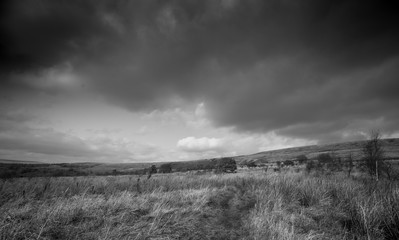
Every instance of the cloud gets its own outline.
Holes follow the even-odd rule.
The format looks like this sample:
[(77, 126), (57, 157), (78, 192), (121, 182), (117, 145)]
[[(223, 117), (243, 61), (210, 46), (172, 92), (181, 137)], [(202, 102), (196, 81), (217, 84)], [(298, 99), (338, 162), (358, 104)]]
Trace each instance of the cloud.
[(257, 134), (249, 133), (238, 133), (226, 128), (222, 130), (218, 130), (223, 137), (219, 138), (213, 138), (203, 137), (199, 138), (193, 137), (189, 137), (181, 139), (177, 142), (177, 151), (171, 155), (176, 156), (176, 159), (183, 160), (191, 159), (190, 160), (211, 158), (220, 157), (225, 157), (257, 153), (257, 152), (273, 150), (277, 149), (310, 145), (316, 144), (317, 142), (299, 138), (291, 138), (278, 135), (274, 132), (270, 132), (266, 134), (262, 133)]
[(40, 119), (33, 115), (29, 111), (13, 110), (3, 108), (0, 117), (0, 155), (6, 156), (15, 159), (28, 159), (47, 162), (68, 162), (85, 161), (108, 162), (128, 162), (156, 160), (162, 156), (161, 152), (158, 147), (147, 144), (138, 143), (129, 139), (112, 134), (119, 129), (89, 130), (82, 136), (73, 131), (63, 131), (48, 127), (44, 127), (40, 125)]
[(1, 133), (0, 136), (1, 149), (16, 150), (51, 155), (59, 155), (73, 157), (85, 157), (90, 158), (99, 156), (98, 152), (94, 151), (81, 139), (49, 129), (34, 129), (26, 128), (22, 132), (10, 131)]
[(203, 138), (187, 137), (186, 138), (180, 139), (177, 143), (177, 147), (182, 150), (184, 151), (191, 152), (198, 152), (219, 151), (223, 149), (223, 140), (221, 139), (215, 138), (201, 137)]
[(185, 126), (197, 129), (206, 127), (210, 125), (210, 122), (207, 116), (205, 105), (203, 101), (195, 106), (194, 110), (187, 107), (183, 109), (183, 108), (160, 109), (156, 109), (148, 113), (141, 114), (141, 119), (148, 121), (153, 121), (163, 126), (170, 125), (174, 125)]
[(145, 120), (150, 120), (159, 122), (163, 125), (170, 124), (180, 124), (184, 123), (190, 119), (192, 118), (191, 114), (188, 112), (180, 108), (175, 108), (173, 109), (168, 109), (164, 110), (156, 109), (148, 113), (142, 114), (141, 118)]
[[(274, 132), (283, 136), (313, 139), (325, 142), (340, 140), (346, 134), (358, 135), (350, 129), (354, 122), (372, 122), (383, 117), (380, 128), (392, 132), (398, 131), (399, 114), (396, 110), (399, 100), (396, 90), (399, 86), (397, 79), (399, 66), (399, 31), (396, 25), (399, 17), (395, 3), (373, 0), (326, 1), (306, 0), (301, 2), (280, 0), (264, 1), (164, 1), (160, 3), (153, 1), (95, 1), (54, 1), (26, 2), (9, 1), (4, 5), (7, 9), (2, 16), (1, 33), (5, 36), (0, 43), (3, 89), (19, 89), (28, 88), (32, 91), (68, 91), (67, 78), (53, 77), (51, 70), (68, 63), (71, 71), (57, 72), (56, 76), (74, 76), (74, 86), (85, 86), (85, 91), (95, 93), (112, 103), (133, 111), (151, 112), (157, 109), (164, 112), (173, 109), (182, 109), (202, 101), (206, 106), (206, 116), (214, 126), (231, 127), (238, 132)], [(45, 82), (33, 76), (44, 72), (51, 77)], [(14, 80), (15, 73), (21, 74), (34, 82)], [(18, 90), (14, 95), (23, 96)], [(365, 124), (365, 129), (372, 126)]]
[(92, 136), (88, 138), (84, 138), (76, 136), (70, 133), (61, 132), (53, 129), (36, 129), (30, 128), (22, 130), (24, 132), (10, 131), (0, 133), (0, 154), (7, 152), (13, 152), (13, 158), (30, 154), (42, 156), (44, 158), (36, 160), (54, 162), (67, 161), (74, 161), (109, 162), (126, 162), (149, 161), (154, 161), (161, 154), (158, 148), (150, 145), (142, 144), (123, 138), (113, 138), (109, 136)]

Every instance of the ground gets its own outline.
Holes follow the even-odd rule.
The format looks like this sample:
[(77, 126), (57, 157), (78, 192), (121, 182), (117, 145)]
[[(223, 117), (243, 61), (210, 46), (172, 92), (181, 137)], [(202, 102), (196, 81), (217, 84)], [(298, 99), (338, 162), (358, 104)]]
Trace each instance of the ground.
[(384, 181), (375, 182), (365, 176), (349, 177), (341, 172), (324, 175), (317, 173), (294, 172), (289, 170), (279, 173), (265, 172), (261, 170), (242, 170), (233, 174), (191, 173), (155, 174), (149, 179), (143, 178), (138, 181), (136, 176), (102, 176), (80, 177), (38, 178), (25, 178), (0, 180), (0, 239), (399, 239), (399, 183)]

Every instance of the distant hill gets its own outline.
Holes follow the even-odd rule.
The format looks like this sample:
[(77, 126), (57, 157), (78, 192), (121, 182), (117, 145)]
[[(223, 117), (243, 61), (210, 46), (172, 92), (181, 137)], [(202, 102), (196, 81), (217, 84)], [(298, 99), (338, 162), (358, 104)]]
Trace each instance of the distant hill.
[[(297, 156), (301, 155), (305, 155), (309, 159), (316, 159), (319, 154), (326, 153), (333, 154), (338, 157), (341, 157), (345, 162), (345, 159), (351, 152), (355, 160), (359, 160), (363, 157), (362, 151), (362, 147), (366, 141), (355, 141), (353, 142), (348, 142), (331, 144), (321, 145), (315, 145), (300, 147), (282, 149), (262, 152), (257, 153), (248, 155), (243, 155), (234, 157), (234, 158), (238, 164), (244, 164), (249, 162), (262, 163), (270, 163), (278, 161), (295, 160)], [(391, 139), (386, 139), (380, 140), (383, 142), (383, 146), (385, 154), (385, 159), (394, 160), (399, 160), (399, 138), (393, 138)]]
[[(158, 169), (167, 162), (125, 163), (98, 163), (92, 162), (70, 163), (63, 163), (51, 164), (32, 161), (24, 161), (0, 159), (0, 178), (18, 177), (69, 176), (102, 175), (141, 175), (146, 174), (148, 168), (155, 164)], [(350, 152), (355, 160), (359, 160), (363, 157), (362, 150), (365, 141), (357, 141), (355, 142), (350, 142), (322, 145), (316, 145), (300, 147), (282, 149), (232, 157), (236, 161), (238, 165), (243, 165), (249, 163), (254, 163), (258, 165), (274, 163), (278, 161), (295, 160), (298, 156), (303, 155), (312, 160), (316, 159), (319, 154), (326, 153), (339, 157), (344, 161)], [(221, 158), (214, 158), (212, 159), (206, 159), (191, 161), (187, 161), (169, 162), (172, 171), (183, 171), (210, 169), (214, 168), (215, 164)], [(399, 160), (399, 138), (387, 139), (382, 140), (386, 160)]]
[(145, 168), (151, 167), (151, 163), (142, 163), (120, 164), (90, 163), (92, 162), (74, 163), (59, 163), (53, 164), (24, 161), (17, 161), (9, 160), (0, 162), (0, 178), (25, 177), (43, 177), (66, 176), (78, 176), (97, 175), (101, 175), (138, 174), (145, 174)]
[(9, 164), (41, 164), (41, 162), (37, 161), (20, 160), (12, 160), (4, 159), (0, 159), (0, 163)]

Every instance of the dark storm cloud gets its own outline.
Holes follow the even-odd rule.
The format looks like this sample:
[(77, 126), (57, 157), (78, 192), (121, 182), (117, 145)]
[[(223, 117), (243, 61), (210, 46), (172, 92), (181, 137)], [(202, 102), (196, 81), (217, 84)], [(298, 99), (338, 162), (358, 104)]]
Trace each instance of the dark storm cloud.
[(72, 57), (83, 53), (94, 54), (99, 49), (91, 49), (93, 45), (97, 44), (95, 40), (102, 41), (108, 36), (108, 29), (100, 23), (95, 4), (83, 1), (43, 1), (29, 0), (27, 1), (9, 1), (3, 4), (3, 13), (1, 19), (1, 29), (4, 36), (1, 41), (2, 64), (2, 68), (7, 71), (21, 71), (41, 68), (50, 67), (59, 62), (67, 60)]
[[(165, 108), (185, 102), (205, 101), (209, 116), (217, 126), (235, 126), (238, 131), (266, 131), (275, 130), (284, 135), (316, 139), (335, 140), (339, 134), (357, 121), (381, 119), (388, 131), (396, 131), (399, 120), (397, 91), (399, 87), (398, 75), (399, 55), (398, 7), (396, 1), (331, 1), (304, 0), (242, 1), (237, 0), (211, 1), (33, 1), (10, 1), (6, 6), (7, 11), (2, 16), (1, 30), (5, 38), (1, 41), (2, 69), (3, 75), (21, 72), (30, 73), (67, 62), (85, 79), (84, 85), (89, 90), (99, 92), (112, 102), (132, 110), (148, 110), (156, 108)], [(13, 84), (9, 79), (6, 85)]]

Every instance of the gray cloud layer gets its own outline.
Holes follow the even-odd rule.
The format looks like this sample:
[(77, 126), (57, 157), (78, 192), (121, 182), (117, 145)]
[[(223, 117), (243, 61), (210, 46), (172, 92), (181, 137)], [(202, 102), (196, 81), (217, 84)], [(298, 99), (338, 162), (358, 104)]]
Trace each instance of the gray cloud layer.
[[(35, 73), (68, 62), (83, 79), (82, 86), (105, 96), (109, 101), (135, 111), (169, 107), (188, 102), (205, 101), (209, 117), (216, 126), (235, 126), (238, 131), (265, 131), (276, 130), (283, 135), (328, 141), (341, 139), (341, 131), (350, 132), (362, 127), (371, 127), (377, 121), (379, 128), (389, 131), (398, 131), (399, 114), (397, 110), (399, 85), (398, 76), (399, 54), (398, 7), (395, 1), (366, 0), (326, 1), (311, 0), (299, 1), (282, 0), (262, 1), (236, 1), (232, 0), (210, 1), (38, 1), (10, 1), (5, 4), (6, 11), (1, 18), (1, 31), (5, 37), (1, 42), (1, 69), (3, 77), (23, 73)], [(18, 89), (26, 86), (4, 77), (3, 89)]]
[(11, 156), (11, 158), (37, 160), (43, 162), (78, 161), (87, 161), (108, 162), (113, 161), (117, 162), (130, 161), (147, 161), (157, 159), (161, 159), (159, 149), (149, 145), (141, 144), (131, 141), (109, 137), (99, 132), (94, 134), (89, 138), (82, 138), (66, 132), (61, 132), (51, 128), (45, 128), (31, 125), (36, 120), (34, 116), (26, 112), (15, 112), (2, 108), (0, 112), (0, 156)]

